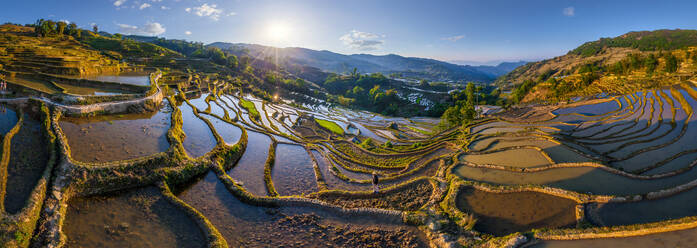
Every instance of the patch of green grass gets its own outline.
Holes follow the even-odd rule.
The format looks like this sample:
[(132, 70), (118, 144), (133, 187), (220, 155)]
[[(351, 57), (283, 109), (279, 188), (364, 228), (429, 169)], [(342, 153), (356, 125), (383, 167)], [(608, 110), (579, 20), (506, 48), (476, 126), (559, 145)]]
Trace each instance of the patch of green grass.
[(259, 121), (260, 118), (260, 114), (256, 108), (253, 102), (243, 99), (239, 99), (240, 106), (246, 109), (252, 117)]
[(322, 127), (330, 131), (339, 135), (344, 135), (344, 130), (337, 124), (331, 121), (319, 119), (315, 119), (316, 122)]
[(424, 130), (422, 130), (422, 129), (410, 126), (406, 126), (410, 129), (415, 132), (420, 133), (424, 135), (431, 135), (434, 133)]

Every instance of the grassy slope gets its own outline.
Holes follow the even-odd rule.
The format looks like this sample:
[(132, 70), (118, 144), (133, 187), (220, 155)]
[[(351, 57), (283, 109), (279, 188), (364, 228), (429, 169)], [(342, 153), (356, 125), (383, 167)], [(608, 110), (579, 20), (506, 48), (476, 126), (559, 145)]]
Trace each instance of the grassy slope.
[[(633, 54), (640, 54), (645, 57), (651, 54), (657, 55), (662, 52), (671, 52), (681, 60), (678, 71), (674, 73), (664, 73), (665, 62), (664, 58), (659, 58), (659, 64), (655, 73), (649, 74), (642, 70), (634, 70), (624, 75), (616, 75), (606, 70), (597, 73), (600, 77), (591, 84), (569, 92), (566, 96), (598, 94), (602, 92), (609, 93), (623, 93), (627, 91), (675, 83), (697, 75), (697, 66), (693, 65), (691, 61), (685, 58), (688, 52), (694, 54), (697, 50), (697, 30), (659, 30), (651, 32), (633, 32), (614, 38), (604, 38), (597, 41), (588, 42), (565, 55), (537, 62), (532, 62), (517, 68), (513, 71), (499, 78), (495, 83), (501, 87), (511, 89), (527, 80), (539, 81), (541, 75), (548, 73), (553, 77), (567, 81), (571, 84), (578, 83), (581, 77), (580, 67), (587, 64), (592, 64), (607, 68)], [(524, 102), (542, 99), (548, 100), (554, 97), (550, 89), (551, 85), (541, 82), (524, 98)]]
[(342, 135), (344, 134), (344, 130), (337, 124), (331, 121), (319, 119), (315, 119), (315, 120), (320, 126), (337, 134)]
[(256, 108), (253, 102), (244, 99), (240, 99), (239, 102), (240, 102), (240, 106), (244, 108), (249, 112), (252, 117), (258, 120), (259, 120), (260, 116), (260, 114)]

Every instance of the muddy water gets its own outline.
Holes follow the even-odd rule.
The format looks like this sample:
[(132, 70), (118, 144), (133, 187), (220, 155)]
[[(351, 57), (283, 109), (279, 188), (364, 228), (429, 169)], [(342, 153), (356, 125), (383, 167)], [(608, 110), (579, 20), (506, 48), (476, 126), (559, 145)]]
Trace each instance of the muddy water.
[(595, 104), (583, 105), (576, 107), (569, 108), (565, 108), (554, 111), (555, 114), (563, 115), (575, 113), (587, 115), (601, 115), (606, 113), (610, 111), (618, 110), (620, 107), (616, 101), (612, 100), (609, 100), (604, 102)]
[(7, 212), (13, 214), (18, 212), (23, 208), (28, 197), (46, 168), (49, 158), (49, 148), (40, 123), (27, 114), (25, 114), (23, 123), (19, 131), (11, 140), (11, 151), (8, 169), (6, 196), (4, 201)]
[(189, 217), (163, 198), (158, 189), (150, 187), (131, 191), (112, 196), (98, 196), (86, 198), (75, 198), (70, 200), (63, 229), (68, 238), (67, 247), (206, 247), (205, 239), (195, 223)]
[(104, 89), (92, 87), (80, 86), (66, 84), (60, 83), (55, 83), (59, 86), (65, 90), (65, 93), (77, 95), (117, 95), (131, 93), (135, 92), (131, 92), (116, 90), (108, 89)]
[(15, 126), (18, 121), (17, 113), (6, 105), (4, 104), (0, 104), (0, 135), (4, 135)]
[(212, 172), (211, 172), (200, 181), (195, 183), (182, 191), (178, 196), (206, 216), (221, 233), (230, 247), (385, 247), (425, 247), (424, 235), (414, 227), (409, 227), (387, 221), (380, 218), (356, 216), (348, 217), (338, 216), (313, 208), (270, 208), (256, 207), (242, 203), (230, 193)]
[(552, 228), (576, 225), (575, 208), (576, 202), (567, 199), (536, 192), (498, 193), (491, 193), (470, 188), (465, 188), (458, 193), (456, 204), (459, 209), (467, 213), (472, 213), (478, 218), (474, 228), (480, 231), (500, 236), (515, 232), (526, 231), (535, 228)]
[(111, 75), (89, 75), (80, 78), (84, 79), (98, 81), (109, 82), (113, 82), (127, 84), (145, 86), (150, 86), (150, 79), (148, 74), (144, 72), (124, 72), (119, 74)]
[(266, 135), (248, 130), (248, 143), (245, 152), (238, 162), (228, 173), (235, 181), (242, 183), (244, 188), (251, 193), (258, 196), (263, 196), (267, 195), (267, 191), (264, 180), (264, 166), (267, 159), (269, 146), (271, 142), (270, 138)]
[(78, 161), (87, 162), (101, 162), (125, 160), (151, 155), (160, 152), (166, 151), (169, 147), (166, 135), (171, 124), (171, 109), (168, 104), (163, 106), (159, 112), (140, 114), (112, 115), (84, 118), (75, 118), (67, 117), (61, 118), (59, 123), (68, 141), (72, 158)]
[(276, 154), (275, 163), (272, 172), (272, 179), (277, 192), (281, 195), (298, 195), (307, 194), (318, 190), (312, 161), (309, 155), (303, 146), (296, 145), (278, 144), (276, 150)]
[(475, 155), (464, 155), (460, 157), (460, 160), (478, 164), (490, 164), (506, 166), (527, 168), (540, 167), (550, 165), (550, 163), (538, 150), (527, 148), (523, 148), (521, 149), (517, 149), (501, 151), (487, 154)]
[(673, 177), (651, 180), (644, 180), (632, 179), (607, 172), (601, 169), (587, 167), (575, 168), (565, 168), (551, 169), (543, 171), (530, 173), (521, 173), (481, 168), (473, 168), (466, 166), (458, 166), (454, 172), (458, 176), (472, 180), (496, 184), (513, 185), (536, 184), (544, 185), (584, 193), (589, 192), (594, 194), (607, 195), (626, 195), (643, 194), (657, 190), (671, 188), (681, 184), (687, 183), (695, 178), (694, 171), (689, 171)]
[(60, 89), (52, 85), (48, 82), (42, 80), (38, 80), (29, 78), (18, 77), (8, 78), (8, 82), (27, 87), (36, 90), (49, 94), (55, 94), (60, 93)]
[(653, 200), (646, 200), (638, 202), (628, 203), (609, 203), (600, 205), (598, 209), (598, 214), (605, 225), (609, 226), (618, 225), (625, 225), (641, 223), (654, 222), (671, 219), (676, 219), (688, 216), (693, 216), (697, 215), (697, 202), (693, 200), (697, 198), (697, 189), (694, 188), (670, 197)]
[(184, 103), (179, 107), (182, 113), (183, 124), (182, 128), (186, 135), (186, 137), (183, 143), (185, 149), (190, 156), (196, 158), (204, 155), (213, 149), (217, 144), (215, 137), (206, 123), (195, 115), (194, 114), (192, 109), (188, 104)]
[(623, 238), (593, 239), (565, 241), (543, 241), (542, 243), (532, 246), (536, 248), (576, 248), (599, 247), (630, 248), (647, 248), (666, 247), (683, 248), (694, 247), (697, 242), (697, 229), (688, 229), (684, 230), (662, 233), (648, 235)]

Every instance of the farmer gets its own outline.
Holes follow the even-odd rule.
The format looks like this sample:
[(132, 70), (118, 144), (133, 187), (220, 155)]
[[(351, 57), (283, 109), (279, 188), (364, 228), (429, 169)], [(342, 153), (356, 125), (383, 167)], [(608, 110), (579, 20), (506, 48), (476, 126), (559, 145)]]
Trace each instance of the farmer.
[(376, 195), (379, 191), (378, 183), (379, 181), (378, 175), (374, 172), (373, 171), (372, 178), (373, 190)]

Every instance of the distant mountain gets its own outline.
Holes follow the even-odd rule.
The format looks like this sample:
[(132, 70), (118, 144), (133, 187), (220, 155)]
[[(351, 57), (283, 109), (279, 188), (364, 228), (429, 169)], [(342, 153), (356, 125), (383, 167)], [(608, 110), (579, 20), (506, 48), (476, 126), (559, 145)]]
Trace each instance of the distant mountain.
[(523, 61), (520, 61), (516, 62), (503, 62), (495, 66), (490, 66), (484, 65), (476, 66), (475, 68), (480, 71), (488, 74), (494, 77), (498, 78), (498, 77), (506, 74), (512, 71), (518, 67), (526, 64), (527, 62)]
[(315, 67), (328, 72), (341, 73), (351, 72), (355, 67), (360, 73), (397, 73), (407, 77), (415, 77), (438, 81), (447, 81), (464, 82), (469, 81), (492, 82), (499, 74), (491, 73), (497, 70), (480, 71), (477, 67), (458, 65), (432, 59), (408, 57), (393, 54), (385, 55), (354, 54), (346, 55), (323, 50), (321, 51), (303, 48), (277, 48), (253, 44), (229, 43), (218, 42), (207, 45), (231, 51), (246, 51), (250, 56), (275, 59), (277, 55), (279, 61), (286, 64)]

